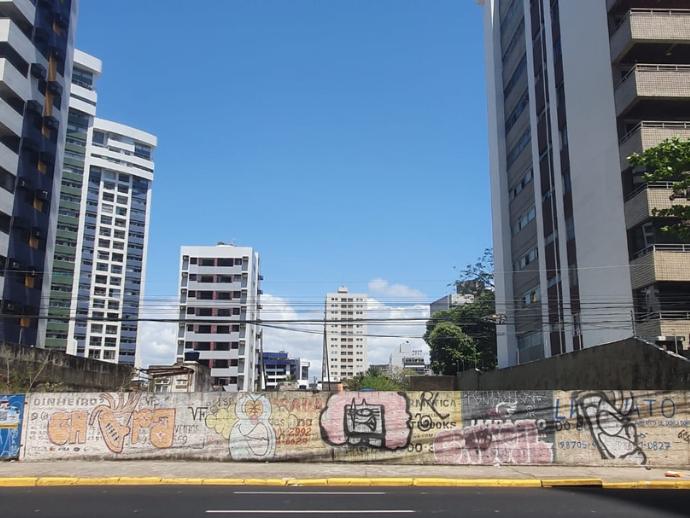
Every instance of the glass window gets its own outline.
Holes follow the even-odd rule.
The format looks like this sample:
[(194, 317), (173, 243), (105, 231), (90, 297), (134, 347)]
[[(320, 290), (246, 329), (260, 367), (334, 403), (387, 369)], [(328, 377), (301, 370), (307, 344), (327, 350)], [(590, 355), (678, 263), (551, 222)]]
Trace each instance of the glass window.
[(93, 134), (93, 141), (95, 144), (104, 145), (106, 141), (106, 137), (104, 132), (99, 131), (94, 131)]

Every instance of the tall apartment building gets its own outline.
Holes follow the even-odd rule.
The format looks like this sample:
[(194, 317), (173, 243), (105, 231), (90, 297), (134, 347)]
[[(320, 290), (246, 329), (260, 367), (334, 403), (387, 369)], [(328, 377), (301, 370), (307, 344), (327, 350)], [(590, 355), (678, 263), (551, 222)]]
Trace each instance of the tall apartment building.
[(358, 374), (365, 372), (368, 368), (367, 327), (367, 295), (362, 293), (350, 293), (346, 287), (340, 287), (336, 293), (327, 293), (325, 303), (325, 338), (322, 368), (322, 380), (328, 382), (336, 382), (352, 378)]
[(80, 259), (78, 275), (75, 273), (72, 291), (72, 307), (77, 318), (69, 323), (67, 353), (119, 363), (138, 365), (137, 346), (138, 320), (143, 302), (152, 185), (154, 169), (152, 154), (157, 144), (156, 137), (143, 131), (111, 121), (95, 118), (89, 134), (84, 171), (88, 171), (88, 179), (82, 187), (82, 212), (80, 216), (76, 255)]
[(43, 343), (45, 347), (66, 351), (70, 354), (125, 364), (136, 364), (139, 310), (143, 302), (151, 194), (154, 169), (152, 154), (157, 144), (156, 136), (134, 128), (96, 117), (97, 96), (94, 84), (101, 72), (102, 64), (97, 58), (76, 50), (74, 56), (69, 115), (58, 216), (51, 290), (46, 311), (48, 316)]
[(498, 328), (498, 366), (503, 367), (637, 335), (664, 343), (690, 333), (690, 257), (687, 246), (672, 242), (659, 231), (664, 222), (653, 216), (653, 208), (670, 206), (670, 185), (646, 185), (640, 171), (631, 170), (626, 158), (674, 135), (690, 137), (690, 25), (686, 0), (484, 0), (490, 144), (490, 164), (496, 271), (497, 313), (506, 313), (506, 325)]
[(75, 49), (71, 82), (65, 151), (62, 167), (62, 179), (59, 202), (56, 237), (49, 301), (43, 312), (48, 314), (48, 319), (39, 321), (39, 344), (43, 343), (45, 348), (67, 351), (70, 314), (74, 317), (76, 306), (73, 302), (73, 290), (75, 271), (78, 276), (77, 244), (80, 220), (84, 211), (82, 204), (83, 198), (82, 193), (85, 181), (84, 175), (88, 136), (96, 114), (97, 94), (95, 89), (96, 81), (102, 72), (102, 64), (99, 59)]
[(180, 320), (177, 355), (179, 360), (195, 360), (210, 368), (214, 386), (230, 392), (243, 391), (253, 391), (262, 386), (260, 372), (261, 332), (256, 323), (260, 313), (261, 280), (259, 254), (249, 247), (220, 244), (216, 246), (185, 246), (181, 247), (179, 314)]
[(78, 1), (74, 0), (1, 0), (0, 5), (0, 291), (1, 297), (0, 342), (30, 345), (37, 345), (39, 316), (47, 301), (46, 295), (50, 280), (61, 175), (60, 171), (67, 127), (67, 97), (72, 69), (72, 56)]

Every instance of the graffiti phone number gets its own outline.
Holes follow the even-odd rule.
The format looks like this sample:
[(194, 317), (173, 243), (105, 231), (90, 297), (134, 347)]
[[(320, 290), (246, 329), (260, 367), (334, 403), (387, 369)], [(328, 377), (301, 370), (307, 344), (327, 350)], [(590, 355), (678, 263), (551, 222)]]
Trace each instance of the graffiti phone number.
[(667, 450), (671, 448), (671, 443), (663, 441), (653, 441), (649, 442), (642, 442), (642, 446), (646, 449), (654, 451), (660, 451)]
[(592, 445), (588, 442), (584, 441), (559, 441), (558, 445), (560, 449), (587, 449)]
[(309, 425), (305, 427), (299, 427), (288, 429), (285, 435), (278, 437), (278, 444), (291, 445), (307, 445), (311, 437), (312, 429)]

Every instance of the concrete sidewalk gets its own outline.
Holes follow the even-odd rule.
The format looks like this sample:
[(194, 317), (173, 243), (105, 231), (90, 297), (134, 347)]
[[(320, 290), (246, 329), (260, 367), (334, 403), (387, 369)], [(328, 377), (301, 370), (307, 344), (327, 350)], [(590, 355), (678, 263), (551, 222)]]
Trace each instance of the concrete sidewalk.
[(0, 478), (15, 477), (66, 477), (89, 478), (122, 477), (150, 477), (168, 479), (231, 479), (272, 480), (289, 479), (308, 480), (367, 478), (386, 479), (396, 478), (407, 479), (423, 478), (489, 481), (494, 480), (535, 481), (572, 479), (587, 480), (599, 480), (606, 483), (654, 482), (663, 481), (669, 483), (682, 482), (690, 485), (690, 470), (677, 470), (683, 475), (680, 479), (665, 477), (666, 469), (637, 467), (492, 466), (451, 466), (335, 463), (297, 463), (277, 462), (265, 463), (177, 461), (123, 461), (66, 461), (44, 462), (0, 462)]

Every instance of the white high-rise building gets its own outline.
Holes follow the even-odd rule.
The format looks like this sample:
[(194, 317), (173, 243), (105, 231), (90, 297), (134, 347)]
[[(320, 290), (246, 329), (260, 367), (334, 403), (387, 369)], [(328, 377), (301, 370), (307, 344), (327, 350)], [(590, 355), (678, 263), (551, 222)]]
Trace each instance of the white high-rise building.
[(143, 302), (151, 194), (154, 166), (152, 155), (157, 143), (156, 137), (140, 130), (96, 117), (97, 102), (96, 81), (102, 72), (101, 60), (75, 49), (69, 105), (69, 114), (60, 195), (54, 202), (58, 210), (54, 257), (49, 302), (46, 306), (48, 317), (39, 327), (39, 341), (47, 348), (65, 351), (70, 354), (112, 362), (138, 365), (138, 349), (137, 344), (139, 311)]
[(151, 188), (154, 170), (152, 155), (157, 143), (156, 137), (143, 131), (111, 121), (95, 118), (88, 134), (84, 171), (88, 179), (82, 186), (82, 207), (86, 208), (81, 212), (76, 256), (81, 260), (79, 275), (75, 275), (72, 306), (76, 311), (76, 319), (70, 322), (67, 349), (67, 353), (113, 362), (138, 365), (140, 350), (137, 346), (138, 320), (143, 303), (151, 200)]
[(627, 158), (673, 136), (690, 137), (690, 26), (686, 0), (484, 0), (489, 123), (489, 141), (496, 283), (496, 311), (505, 315), (505, 324), (498, 325), (498, 360), (499, 368), (566, 353), (636, 335), (662, 343), (673, 343), (675, 338), (687, 339), (690, 332), (690, 247), (661, 231), (667, 222), (655, 215), (655, 209), (688, 202), (684, 198), (672, 200), (673, 189), (669, 183), (647, 184), (643, 171), (632, 168)]
[(220, 244), (216, 246), (182, 246), (180, 261), (180, 319), (177, 355), (179, 360), (193, 360), (210, 367), (214, 387), (232, 392), (241, 391), (253, 391), (263, 387), (260, 372), (261, 332), (256, 324), (261, 309), (260, 300), (260, 274), (259, 253), (248, 247)]
[(322, 364), (322, 380), (328, 382), (336, 382), (352, 378), (357, 374), (365, 372), (368, 368), (367, 329), (367, 295), (362, 293), (350, 293), (346, 287), (340, 287), (336, 293), (327, 293), (325, 303), (325, 310), (326, 322), (325, 326), (326, 338), (324, 346), (324, 356)]

